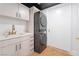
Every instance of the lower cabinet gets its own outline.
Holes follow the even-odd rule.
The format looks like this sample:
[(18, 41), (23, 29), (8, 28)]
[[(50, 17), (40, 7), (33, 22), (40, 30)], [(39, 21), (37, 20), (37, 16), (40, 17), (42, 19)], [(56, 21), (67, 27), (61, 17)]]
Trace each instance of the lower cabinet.
[(19, 49), (18, 54), (19, 56), (30, 55), (29, 51), (30, 52), (31, 52), (30, 49), (30, 44), (29, 43), (31, 42), (24, 41), (19, 44)]
[[(1, 47), (0, 48), (0, 55), (3, 56), (24, 56), (31, 55), (34, 49), (34, 45), (33, 41), (34, 43), (33, 38), (22, 37), (20, 38), (16, 38), (16, 40), (21, 40), (18, 42), (14, 43)], [(22, 39), (23, 39), (23, 40), (22, 41)]]
[(15, 44), (10, 44), (12, 45), (8, 45), (0, 48), (1, 52), (0, 50), (0, 55), (3, 56), (12, 56), (16, 55), (16, 48)]
[[(32, 54), (34, 50), (34, 42), (32, 37), (28, 38), (27, 37), (27, 40), (22, 41), (18, 43), (18, 49), (19, 47), (18, 51), (18, 55), (21, 56), (28, 56), (32, 55)], [(25, 37), (22, 39), (26, 39)]]

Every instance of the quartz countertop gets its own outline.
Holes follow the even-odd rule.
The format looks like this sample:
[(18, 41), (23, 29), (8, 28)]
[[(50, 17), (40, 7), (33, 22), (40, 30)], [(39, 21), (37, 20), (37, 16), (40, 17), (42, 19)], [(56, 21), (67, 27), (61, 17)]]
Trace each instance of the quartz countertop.
[(0, 37), (0, 41), (6, 40), (19, 37), (23, 36), (27, 35), (26, 36), (31, 34), (33, 33), (23, 33), (25, 34), (20, 33), (20, 34), (13, 35), (1, 36)]

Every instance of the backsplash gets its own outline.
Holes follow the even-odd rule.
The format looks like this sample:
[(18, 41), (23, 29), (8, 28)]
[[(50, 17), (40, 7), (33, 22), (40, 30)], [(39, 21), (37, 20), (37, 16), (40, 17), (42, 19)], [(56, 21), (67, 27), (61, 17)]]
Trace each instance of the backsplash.
[(27, 22), (17, 19), (8, 18), (2, 17), (0, 17), (0, 36), (5, 34), (6, 33), (7, 33), (10, 29), (11, 31), (12, 25), (16, 25), (15, 26), (16, 33), (20, 33), (28, 31), (27, 30)]

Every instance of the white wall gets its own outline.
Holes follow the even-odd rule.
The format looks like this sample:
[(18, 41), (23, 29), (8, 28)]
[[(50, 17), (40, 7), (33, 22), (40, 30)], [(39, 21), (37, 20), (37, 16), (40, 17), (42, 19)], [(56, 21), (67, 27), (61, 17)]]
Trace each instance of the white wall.
[(0, 15), (0, 35), (2, 35), (6, 33), (7, 31), (8, 33), (8, 29), (9, 31), (14, 23), (15, 27), (15, 28), (17, 32), (17, 33), (26, 32), (27, 27), (26, 29), (27, 25), (28, 24), (24, 21), (18, 19), (14, 19), (5, 17), (1, 17)]
[(47, 41), (48, 45), (53, 46), (57, 48), (63, 49), (69, 51), (71, 50), (71, 5), (69, 4), (61, 4), (54, 7), (51, 7), (42, 11), (42, 12), (46, 14), (47, 18)]

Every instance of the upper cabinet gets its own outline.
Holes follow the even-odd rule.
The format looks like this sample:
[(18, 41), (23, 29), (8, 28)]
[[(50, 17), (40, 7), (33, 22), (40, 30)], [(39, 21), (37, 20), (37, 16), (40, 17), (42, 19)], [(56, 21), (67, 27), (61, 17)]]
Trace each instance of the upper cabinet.
[(3, 3), (1, 4), (0, 5), (0, 15), (8, 16), (12, 17), (16, 17), (18, 13), (18, 4), (14, 3)]
[(29, 20), (29, 8), (21, 4), (19, 4), (19, 16), (20, 18), (25, 20)]
[(21, 4), (17, 3), (4, 3), (0, 4), (0, 15), (5, 16), (17, 18), (23, 20), (29, 20), (29, 8)]

